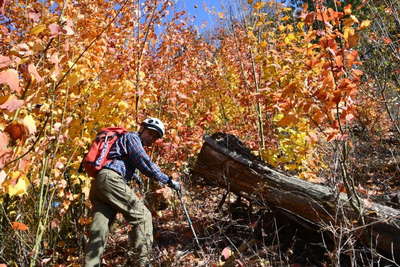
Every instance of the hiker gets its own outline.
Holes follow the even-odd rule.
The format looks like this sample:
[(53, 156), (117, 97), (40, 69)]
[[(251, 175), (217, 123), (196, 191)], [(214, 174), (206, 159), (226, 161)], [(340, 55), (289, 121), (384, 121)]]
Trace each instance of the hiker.
[(86, 250), (85, 263), (85, 267), (100, 266), (101, 256), (104, 250), (109, 229), (115, 217), (117, 212), (122, 213), (124, 217), (132, 227), (129, 237), (132, 249), (128, 262), (132, 262), (130, 266), (148, 266), (150, 259), (153, 237), (152, 217), (150, 211), (144, 204), (143, 200), (136, 195), (134, 190), (127, 183), (133, 179), (139, 181), (139, 177), (134, 174), (136, 169), (148, 177), (153, 178), (179, 192), (181, 188), (179, 183), (173, 180), (162, 172), (156, 164), (152, 162), (142, 146), (150, 146), (159, 138), (163, 137), (165, 130), (163, 123), (158, 118), (147, 118), (142, 123), (139, 132), (129, 132), (121, 135), (111, 148), (108, 157), (111, 161), (104, 166), (98, 173), (92, 183), (91, 189), (89, 197), (93, 205), (93, 221), (90, 228), (90, 239)]

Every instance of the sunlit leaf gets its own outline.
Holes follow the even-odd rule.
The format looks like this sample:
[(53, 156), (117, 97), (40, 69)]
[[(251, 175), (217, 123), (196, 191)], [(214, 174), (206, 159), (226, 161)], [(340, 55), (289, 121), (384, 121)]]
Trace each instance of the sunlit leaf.
[(28, 66), (28, 70), (30, 74), (31, 76), (32, 74), (32, 76), (36, 82), (42, 82), (43, 80), (43, 79), (39, 74), (37, 70), (35, 65), (33, 64), (29, 64)]
[(0, 68), (6, 67), (10, 65), (12, 61), (11, 61), (10, 57), (6, 56), (0, 56)]
[(22, 123), (26, 128), (27, 129), (29, 134), (31, 135), (35, 133), (36, 131), (36, 123), (32, 116), (31, 115), (27, 115), (23, 118)]
[(19, 85), (19, 81), (18, 72), (14, 69), (10, 69), (0, 72), (0, 84), (7, 84), (10, 88), (13, 91), (19, 93), (21, 92), (21, 89)]
[(6, 172), (3, 170), (1, 170), (0, 173), (0, 189), (7, 176)]
[(226, 247), (222, 250), (221, 254), (225, 262), (230, 256), (234, 255), (233, 254), (232, 250), (228, 247)]
[(345, 15), (350, 15), (352, 13), (351, 6), (352, 8), (351, 4), (349, 4), (344, 7), (344, 11)]
[(48, 27), (50, 31), (50, 34), (53, 36), (55, 36), (59, 34), (61, 30), (61, 27), (56, 23), (52, 23), (54, 24), (50, 24)]
[(256, 3), (255, 3), (253, 7), (255, 8), (253, 9), (260, 9), (264, 7), (266, 3), (261, 1)]
[(24, 103), (24, 101), (19, 99), (14, 95), (7, 95), (3, 96), (0, 96), (0, 109), (10, 111), (8, 112), (12, 112), (16, 110), (21, 107)]
[(26, 176), (18, 171), (15, 171), (9, 174), (10, 178), (2, 184), (6, 188), (6, 192), (11, 196), (20, 196), (27, 193), (27, 191), (30, 185), (30, 183)]
[(363, 20), (361, 23), (360, 27), (359, 27), (361, 30), (366, 28), (370, 26), (371, 22), (370, 20)]

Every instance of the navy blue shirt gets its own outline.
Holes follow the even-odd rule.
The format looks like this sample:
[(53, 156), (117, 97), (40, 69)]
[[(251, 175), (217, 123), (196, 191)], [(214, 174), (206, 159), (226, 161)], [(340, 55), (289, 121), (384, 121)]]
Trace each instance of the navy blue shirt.
[(137, 132), (129, 132), (118, 138), (118, 139), (112, 147), (108, 155), (108, 158), (113, 160), (104, 167), (113, 170), (120, 174), (127, 181), (137, 178), (135, 174), (135, 170), (138, 169), (140, 172), (148, 177), (157, 179), (160, 182), (165, 184), (169, 180), (168, 176), (164, 174), (156, 164), (152, 162), (144, 149), (140, 138)]

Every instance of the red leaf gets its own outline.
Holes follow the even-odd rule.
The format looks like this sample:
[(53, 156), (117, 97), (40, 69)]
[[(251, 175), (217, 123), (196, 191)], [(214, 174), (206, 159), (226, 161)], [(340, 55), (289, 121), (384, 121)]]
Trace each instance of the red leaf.
[(338, 138), (339, 134), (340, 133), (336, 130), (331, 130), (330, 134), (328, 135), (327, 140), (329, 142), (333, 140), (336, 140)]
[(25, 231), (29, 229), (28, 226), (23, 223), (19, 222), (11, 222), (12, 227), (14, 230), (18, 230)]
[(27, 130), (25, 126), (21, 124), (17, 123), (11, 123), (6, 127), (4, 131), (8, 133), (9, 133), (10, 137), (14, 140), (24, 139), (27, 135)]
[(312, 13), (307, 14), (304, 20), (305, 23), (308, 24), (312, 24), (314, 22), (315, 18), (315, 14), (314, 12), (310, 12)]
[(61, 28), (58, 24), (54, 23), (52, 25), (51, 23), (48, 27), (50, 31), (52, 37), (53, 35), (53, 37), (59, 34), (61, 29)]
[(12, 112), (16, 110), (21, 107), (24, 103), (24, 101), (19, 99), (15, 96), (13, 95), (9, 95), (11, 96), (6, 96), (0, 97), (0, 109), (10, 111), (8, 112)]
[(392, 40), (390, 38), (386, 37), (384, 38), (383, 39), (384, 43), (387, 44), (391, 44), (392, 42)]
[(40, 18), (40, 13), (39, 13), (35, 11), (30, 11), (28, 14), (28, 18), (33, 20), (34, 22), (38, 22)]
[(0, 72), (0, 84), (7, 84), (13, 92), (14, 91), (20, 94), (21, 89), (19, 85), (19, 83), (18, 72), (14, 69), (10, 69)]
[(5, 11), (5, 7), (8, 1), (9, 0), (0, 0), (0, 14), (4, 14), (3, 15), (5, 14), (4, 9)]
[(2, 169), (6, 163), (7, 162), (11, 159), (12, 154), (12, 150), (10, 149), (6, 149), (4, 150), (0, 150), (0, 169)]
[(10, 65), (12, 61), (11, 61), (10, 57), (6, 56), (0, 56), (0, 68), (6, 67)]

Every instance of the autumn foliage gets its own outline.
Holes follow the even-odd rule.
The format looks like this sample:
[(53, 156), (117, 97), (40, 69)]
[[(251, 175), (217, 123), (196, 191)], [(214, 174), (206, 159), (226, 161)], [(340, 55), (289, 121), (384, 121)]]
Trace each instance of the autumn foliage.
[(359, 34), (369, 27), (370, 21), (356, 18), (351, 5), (342, 6), (339, 12), (317, 1), (313, 12), (304, 7), (300, 15), (295, 18), (291, 9), (273, 2), (249, 1), (251, 20), (244, 22), (237, 20), (229, 21), (229, 27), (220, 27), (207, 39), (199, 35), (190, 24), (184, 12), (173, 12), (173, 0), (137, 1), (120, 0), (106, 1), (45, 1), (33, 0), (25, 2), (1, 0), (0, 49), (0, 196), (2, 204), (2, 231), (21, 233), (28, 243), (17, 246), (22, 258), (13, 262), (39, 261), (51, 257), (76, 264), (82, 254), (84, 238), (79, 238), (80, 250), (68, 251), (73, 257), (62, 257), (71, 246), (59, 243), (66, 235), (71, 242), (78, 233), (85, 233), (85, 227), (90, 222), (88, 196), (90, 179), (77, 171), (87, 146), (100, 128), (118, 125), (137, 131), (139, 122), (147, 116), (160, 117), (167, 125), (167, 135), (151, 153), (154, 160), (169, 174), (177, 178), (188, 171), (200, 148), (203, 134), (223, 131), (238, 135), (259, 155), (271, 165), (297, 175), (301, 178), (317, 181), (320, 173), (329, 165), (320, 149), (322, 143), (348, 140), (351, 124), (366, 100), (359, 97), (363, 74), (358, 50)]

